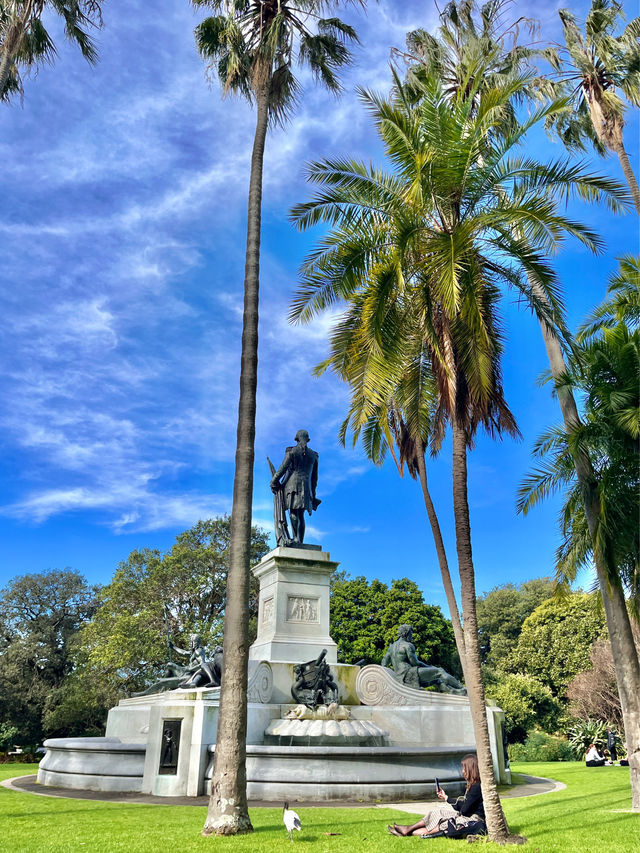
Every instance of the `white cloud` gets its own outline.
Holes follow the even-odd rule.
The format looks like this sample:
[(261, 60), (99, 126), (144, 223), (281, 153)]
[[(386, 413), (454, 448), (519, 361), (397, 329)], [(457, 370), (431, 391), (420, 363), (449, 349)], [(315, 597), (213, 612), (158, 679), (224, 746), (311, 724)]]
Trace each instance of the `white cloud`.
[(199, 520), (216, 516), (230, 511), (230, 497), (190, 492), (174, 495), (150, 488), (150, 480), (141, 475), (125, 483), (103, 483), (94, 488), (82, 487), (50, 489), (34, 493), (23, 500), (0, 509), (0, 515), (34, 522), (39, 524), (60, 513), (99, 512), (102, 525), (109, 527), (115, 534), (190, 527)]

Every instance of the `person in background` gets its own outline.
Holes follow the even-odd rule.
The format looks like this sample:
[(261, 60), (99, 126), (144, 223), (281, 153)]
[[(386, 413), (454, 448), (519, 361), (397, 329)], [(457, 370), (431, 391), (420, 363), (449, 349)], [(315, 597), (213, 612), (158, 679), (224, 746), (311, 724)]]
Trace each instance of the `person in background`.
[(440, 787), (437, 791), (438, 798), (443, 801), (443, 805), (435, 805), (424, 818), (411, 826), (394, 824), (387, 827), (389, 833), (400, 837), (415, 836), (425, 836), (438, 833), (441, 821), (446, 821), (459, 815), (466, 817), (476, 816), (484, 822), (485, 818), (478, 763), (476, 754), (470, 754), (463, 757), (461, 762), (462, 768), (462, 774), (467, 784), (465, 794), (452, 802)]
[(586, 766), (589, 767), (603, 766), (605, 763), (605, 759), (598, 751), (595, 744), (591, 744), (585, 755)]
[(618, 760), (616, 740), (616, 736), (610, 727), (606, 729), (607, 739), (607, 748), (609, 752), (610, 758), (612, 763), (614, 763)]

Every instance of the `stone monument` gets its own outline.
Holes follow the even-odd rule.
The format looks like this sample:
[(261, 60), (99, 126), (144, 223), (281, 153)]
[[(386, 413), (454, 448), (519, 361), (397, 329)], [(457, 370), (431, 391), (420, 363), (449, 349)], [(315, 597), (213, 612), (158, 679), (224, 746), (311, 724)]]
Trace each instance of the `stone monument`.
[[(260, 583), (257, 637), (249, 652), (246, 765), (248, 798), (279, 802), (289, 799), (294, 789), (297, 801), (350, 800), (373, 802), (431, 798), (437, 776), (451, 794), (465, 789), (460, 773), (460, 758), (475, 749), (469, 702), (458, 682), (445, 672), (418, 661), (408, 630), (389, 650), (384, 660), (395, 668), (337, 663), (337, 646), (329, 634), (329, 581), (338, 564), (319, 546), (305, 543), (304, 513), (317, 509), (317, 454), (308, 447), (308, 432), (299, 430), (295, 447), (287, 447), (282, 465), (271, 470), (278, 545), (251, 570)], [(90, 790), (144, 792), (164, 796), (197, 796), (210, 791), (221, 688), (209, 676), (206, 656), (195, 638), (190, 642), (188, 671), (168, 677), (180, 679), (180, 686), (161, 692), (163, 685), (153, 685), (156, 692), (124, 699), (109, 712), (105, 738), (58, 738), (45, 741), (46, 753), (39, 766), (38, 781), (42, 784)], [(502, 748), (503, 712), (489, 704), (487, 714), (496, 779), (506, 783), (510, 778)], [(426, 679), (449, 692), (430, 692), (420, 688)], [(292, 536), (287, 529), (286, 511), (291, 516)]]

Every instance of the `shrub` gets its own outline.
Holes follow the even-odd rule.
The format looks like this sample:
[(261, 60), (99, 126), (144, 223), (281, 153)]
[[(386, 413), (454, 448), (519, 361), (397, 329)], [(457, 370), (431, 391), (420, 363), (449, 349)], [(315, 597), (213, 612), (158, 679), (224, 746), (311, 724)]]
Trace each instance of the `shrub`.
[(552, 694), (548, 687), (529, 675), (496, 673), (493, 684), (487, 686), (487, 693), (505, 713), (505, 722), (509, 743), (523, 742), (531, 729), (536, 725), (548, 732), (557, 731), (559, 718), (562, 712), (562, 705)]
[(18, 728), (6, 722), (0, 722), (0, 751), (6, 752), (10, 750), (19, 733)]
[(595, 719), (586, 719), (576, 723), (568, 732), (570, 744), (575, 756), (579, 759), (582, 759), (591, 744), (595, 744), (599, 752), (606, 744), (607, 739), (606, 732), (607, 724), (601, 720)]
[(537, 731), (529, 733), (524, 744), (515, 744), (509, 747), (509, 756), (512, 761), (534, 762), (551, 761), (571, 761), (574, 757), (570, 743), (566, 739)]

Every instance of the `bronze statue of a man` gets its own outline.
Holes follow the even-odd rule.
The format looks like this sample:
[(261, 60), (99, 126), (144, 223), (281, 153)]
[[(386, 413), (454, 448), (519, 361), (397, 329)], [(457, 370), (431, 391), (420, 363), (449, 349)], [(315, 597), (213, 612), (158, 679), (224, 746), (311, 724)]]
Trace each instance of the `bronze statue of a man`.
[(400, 625), (398, 629), (398, 640), (390, 645), (382, 660), (382, 666), (391, 667), (395, 678), (413, 688), (421, 688), (434, 685), (441, 692), (463, 695), (467, 692), (463, 685), (456, 679), (440, 667), (431, 666), (421, 661), (417, 658), (415, 647), (412, 641), (412, 627), (408, 625)]
[(281, 465), (273, 474), (270, 485), (276, 499), (276, 516), (278, 499), (282, 498), (282, 513), (288, 509), (293, 534), (289, 539), (286, 523), (276, 519), (276, 537), (278, 545), (284, 545), (292, 543), (299, 544), (304, 543), (305, 525), (304, 513), (316, 510), (321, 501), (316, 498), (318, 474), (318, 454), (308, 446), (310, 438), (307, 430), (299, 430), (295, 435), (296, 446), (286, 447), (284, 460)]

